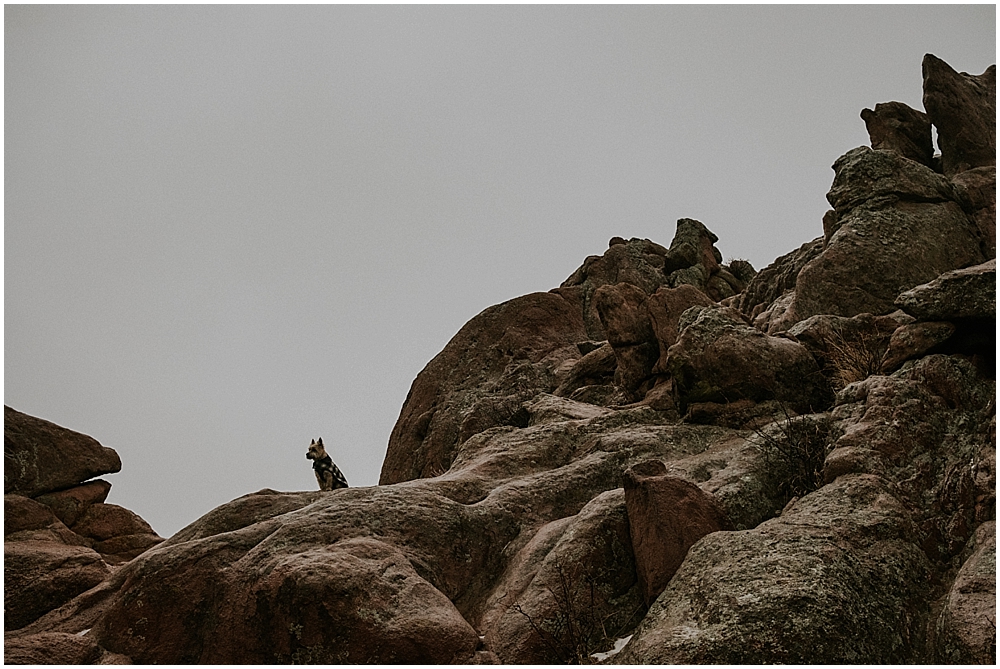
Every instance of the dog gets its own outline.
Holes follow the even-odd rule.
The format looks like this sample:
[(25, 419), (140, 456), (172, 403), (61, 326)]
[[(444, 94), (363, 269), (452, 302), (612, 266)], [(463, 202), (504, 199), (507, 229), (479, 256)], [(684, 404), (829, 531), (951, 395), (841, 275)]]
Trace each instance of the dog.
[(321, 438), (311, 442), (306, 454), (306, 458), (313, 460), (313, 470), (321, 491), (327, 491), (349, 487), (345, 477), (326, 452)]

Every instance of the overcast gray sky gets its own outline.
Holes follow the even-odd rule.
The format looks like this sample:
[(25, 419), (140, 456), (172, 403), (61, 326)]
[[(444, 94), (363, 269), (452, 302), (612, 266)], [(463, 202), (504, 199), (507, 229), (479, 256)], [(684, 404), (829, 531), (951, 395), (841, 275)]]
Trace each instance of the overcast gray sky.
[(669, 245), (678, 217), (698, 218), (718, 235), (724, 256), (748, 258), (758, 269), (819, 234), (835, 158), (868, 140), (859, 110), (893, 99), (921, 108), (921, 57), (930, 51), (960, 70), (978, 74), (995, 61), (995, 6), (402, 6), (5, 6), (5, 11), (5, 404), (96, 438), (123, 458), (108, 501), (134, 509), (166, 537), (221, 503), (258, 489), (301, 490), (316, 487), (305, 452), (311, 438), (322, 436), (352, 485), (376, 485), (389, 434), (414, 377), (464, 323), (491, 304), (557, 286), (613, 236), (644, 237)]

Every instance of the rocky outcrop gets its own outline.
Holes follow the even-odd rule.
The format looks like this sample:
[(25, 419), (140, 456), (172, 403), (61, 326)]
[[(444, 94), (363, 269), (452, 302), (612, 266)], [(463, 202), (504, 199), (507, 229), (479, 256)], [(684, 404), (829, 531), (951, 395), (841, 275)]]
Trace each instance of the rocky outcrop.
[[(891, 313), (896, 295), (948, 271), (964, 268), (995, 257), (995, 66), (978, 76), (957, 73), (930, 53), (924, 58), (924, 114), (900, 102), (881, 103), (861, 112), (871, 138), (871, 149), (860, 146), (834, 162), (835, 180), (827, 196), (834, 209), (825, 216), (822, 248), (804, 263), (793, 263), (787, 256), (754, 279), (736, 304), (762, 330), (774, 335), (811, 316), (825, 314), (849, 317), (864, 313), (879, 315)], [(931, 127), (936, 128), (941, 152), (940, 160), (931, 155)]]
[(624, 483), (625, 499), (639, 584), (647, 606), (653, 603), (682, 564), (690, 547), (703, 537), (715, 532), (732, 529), (720, 503), (709, 493), (683, 478), (668, 475), (666, 467), (661, 461), (651, 460), (632, 467), (625, 472)]
[[(140, 662), (269, 662), (297, 660), (368, 662), (413, 661), (466, 663), (494, 658), (506, 663), (563, 661), (605, 642), (605, 636), (635, 625), (645, 608), (633, 565), (621, 473), (628, 465), (654, 457), (678, 463), (696, 456), (709, 457), (721, 475), (701, 480), (727, 509), (760, 508), (762, 478), (747, 470), (754, 458), (739, 433), (721, 428), (666, 424), (659, 413), (644, 407), (615, 411), (580, 408), (589, 418), (565, 418), (578, 415), (572, 400), (556, 398), (540, 402), (528, 428), (502, 427), (477, 434), (462, 444), (450, 470), (441, 476), (391, 486), (305, 493), (263, 491), (226, 504), (113, 573), (103, 597), (81, 597), (24, 632), (77, 632), (86, 624), (102, 648)], [(775, 513), (775, 504), (766, 502), (757, 515)], [(697, 470), (701, 460), (685, 465)]]
[(807, 413), (824, 408), (832, 399), (832, 395), (814, 359), (803, 346), (789, 339), (768, 336), (749, 325), (738, 311), (727, 307), (694, 307), (685, 312), (681, 320), (681, 332), (675, 344), (669, 348), (666, 362), (671, 375), (681, 411), (696, 403), (731, 403), (741, 400), (760, 402), (774, 400), (787, 404), (796, 412)]
[(634, 286), (648, 296), (667, 283), (667, 277), (664, 272), (666, 248), (649, 240), (641, 239), (626, 240), (616, 237), (610, 241), (608, 250), (601, 256), (591, 256), (558, 288), (553, 291), (576, 304), (582, 312), (588, 335), (593, 340), (603, 340), (607, 338), (594, 301), (594, 294), (601, 286), (625, 283)]
[[(107, 565), (109, 541), (145, 533), (142, 521), (105, 501), (105, 484), (77, 481), (67, 490), (5, 497), (5, 532), (16, 553), (43, 542), (45, 554), (102, 555), (100, 582), (77, 595), (61, 594), (6, 634), (7, 661), (182, 663), (586, 663), (869, 663), (996, 662), (990, 616), (995, 599), (996, 384), (982, 332), (995, 323), (995, 264), (986, 262), (978, 211), (989, 207), (927, 159), (921, 113), (890, 103), (865, 114), (876, 149), (857, 149), (839, 160), (823, 235), (757, 273), (736, 261), (725, 267), (704, 224), (683, 218), (669, 249), (648, 240), (613, 238), (605, 255), (590, 257), (561, 287), (494, 306), (470, 321), (416, 379), (391, 436), (380, 486), (311, 492), (258, 491), (223, 505), (121, 566)], [(39, 588), (59, 570), (43, 568), (42, 552), (17, 558), (15, 578)]]
[(95, 477), (120, 471), (121, 461), (114, 449), (105, 448), (92, 438), (58, 426), (50, 422), (24, 414), (5, 406), (4, 439), (4, 493), (33, 497), (40, 494), (66, 488)]
[(751, 319), (755, 327), (771, 334), (785, 329), (783, 316), (794, 294), (794, 290), (799, 273), (805, 265), (814, 259), (823, 251), (825, 240), (821, 237), (802, 245), (799, 249), (778, 258), (771, 264), (755, 275), (740, 295), (734, 306)]
[(995, 376), (996, 345), (995, 324), (996, 279), (994, 259), (980, 265), (944, 273), (932, 281), (900, 294), (895, 304), (915, 318), (916, 322), (893, 333), (882, 367), (883, 372), (895, 371), (905, 361), (930, 353), (957, 353), (973, 356), (986, 372)]
[(962, 566), (946, 596), (936, 629), (937, 662), (952, 664), (995, 664), (996, 658), (996, 524), (994, 520), (981, 524), (970, 544), (971, 553)]
[(934, 155), (931, 132), (931, 123), (926, 114), (899, 102), (877, 103), (873, 110), (865, 108), (861, 113), (861, 118), (865, 121), (872, 149), (887, 150), (926, 166), (933, 167), (933, 159)]
[(828, 197), (836, 212), (837, 228), (821, 254), (804, 266), (797, 278), (794, 296), (786, 311), (785, 323), (796, 322), (817, 314), (830, 314), (848, 317), (861, 313), (886, 314), (893, 311), (895, 298), (902, 291), (931, 280), (943, 272), (983, 262), (978, 230), (961, 208), (953, 184), (928, 168), (891, 152), (874, 150), (863, 147), (849, 152), (835, 163), (836, 176)]
[(653, 368), (659, 357), (660, 350), (650, 317), (648, 306), (649, 296), (638, 288), (625, 282), (614, 286), (606, 285), (595, 291), (594, 300), (609, 342), (614, 350), (617, 364), (614, 382), (632, 399), (638, 399), (645, 395), (641, 390), (645, 382), (651, 377)]
[(928, 53), (923, 60), (923, 103), (931, 122), (937, 128), (943, 173), (950, 176), (973, 168), (996, 165), (996, 82), (994, 65), (978, 76), (955, 72), (946, 62)]
[[(145, 521), (126, 509), (105, 502), (112, 485), (100, 479), (85, 482), (80, 478), (117, 471), (122, 467), (117, 454), (89, 437), (5, 407), (5, 460), (15, 464), (5, 468), (4, 537), (5, 631), (20, 629), (102, 582), (112, 573), (112, 567), (127, 561), (162, 540)], [(76, 658), (71, 648), (82, 648), (79, 644), (56, 640), (52, 657)], [(26, 657), (33, 657), (28, 646), (18, 646)]]
[(382, 485), (441, 474), (449, 468), (461, 440), (492, 427), (518, 424), (520, 404), (540, 392), (552, 392), (561, 382), (556, 370), (567, 371), (583, 354), (576, 343), (589, 341), (579, 306), (557, 294), (535, 293), (489, 308), (471, 320), (425, 368), (414, 381), (391, 435), (380, 479)]

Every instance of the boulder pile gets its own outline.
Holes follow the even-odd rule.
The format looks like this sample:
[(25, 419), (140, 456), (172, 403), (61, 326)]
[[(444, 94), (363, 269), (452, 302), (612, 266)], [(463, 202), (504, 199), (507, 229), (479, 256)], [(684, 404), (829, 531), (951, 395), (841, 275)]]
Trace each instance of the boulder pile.
[[(493, 306), (468, 322), (416, 378), (389, 441), (379, 486), (323, 492), (257, 491), (223, 505), (119, 567), (109, 567), (100, 551), (117, 537), (103, 531), (99, 482), (24, 489), (12, 502), (19, 532), (46, 532), (52, 546), (97, 557), (63, 562), (89, 574), (86, 587), (36, 605), (14, 602), (4, 645), (7, 662), (266, 663), (837, 663), (995, 663), (995, 194), (995, 74), (961, 75), (929, 54), (924, 61), (925, 113), (893, 101), (862, 112), (873, 142), (838, 159), (822, 235), (757, 272), (745, 261), (722, 262), (715, 235), (701, 222), (681, 218), (669, 248), (648, 240), (613, 238), (603, 255), (589, 257), (560, 287)], [(51, 473), (24, 463), (25, 480), (40, 480)], [(89, 546), (56, 539), (81, 532)], [(930, 129), (937, 128), (941, 155), (934, 155)]]
[[(114, 450), (101, 446), (96, 440), (5, 406), (4, 445), (4, 546), (5, 632), (21, 629), (80, 594), (104, 582), (116, 568), (162, 540), (142, 518), (123, 507), (105, 503), (112, 484), (94, 477), (121, 471), (121, 460)], [(15, 644), (19, 657), (29, 663), (43, 662), (49, 655), (34, 653), (50, 644), (70, 654), (55, 653), (52, 659), (61, 662), (75, 653), (96, 660), (103, 654), (88, 646), (85, 654), (77, 641), (64, 642), (47, 640), (21, 640)]]

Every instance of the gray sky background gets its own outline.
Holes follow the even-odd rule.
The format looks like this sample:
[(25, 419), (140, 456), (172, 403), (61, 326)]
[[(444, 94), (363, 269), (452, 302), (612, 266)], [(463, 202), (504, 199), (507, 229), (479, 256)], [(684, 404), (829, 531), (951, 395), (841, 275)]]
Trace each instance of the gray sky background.
[(978, 74), (995, 61), (995, 6), (469, 6), (169, 6), (7, 6), (5, 10), (5, 404), (87, 434), (118, 451), (124, 463), (108, 500), (138, 512), (164, 537), (232, 498), (267, 487), (286, 491), (316, 488), (305, 451), (311, 438), (322, 436), (352, 485), (375, 485), (392, 427), (414, 377), (464, 323), (491, 304), (557, 286), (613, 236), (644, 237), (669, 245), (678, 217), (698, 218), (719, 236), (724, 256), (747, 258), (758, 268), (820, 234), (834, 159), (868, 140), (860, 109), (895, 99), (921, 109), (921, 57), (930, 51), (960, 70)]

